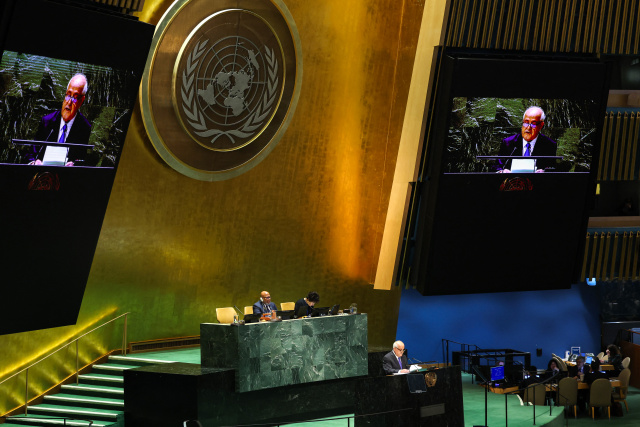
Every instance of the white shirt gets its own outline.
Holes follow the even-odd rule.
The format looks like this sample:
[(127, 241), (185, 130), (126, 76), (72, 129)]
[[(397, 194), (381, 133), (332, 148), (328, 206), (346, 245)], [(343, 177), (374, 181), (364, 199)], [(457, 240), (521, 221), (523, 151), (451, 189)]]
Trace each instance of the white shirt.
[(67, 127), (65, 137), (65, 144), (67, 141), (67, 139), (74, 121), (77, 114), (69, 121), (70, 122), (65, 122), (64, 119), (61, 119), (59, 131), (57, 140), (55, 141), (60, 141), (61, 135), (62, 137), (63, 129), (65, 124), (66, 123)]
[(533, 155), (533, 152), (535, 144), (537, 140), (537, 137), (531, 141), (526, 141), (523, 137), (522, 156), (525, 156), (525, 153), (527, 149), (527, 147), (526, 147), (529, 142), (530, 146), (530, 155)]

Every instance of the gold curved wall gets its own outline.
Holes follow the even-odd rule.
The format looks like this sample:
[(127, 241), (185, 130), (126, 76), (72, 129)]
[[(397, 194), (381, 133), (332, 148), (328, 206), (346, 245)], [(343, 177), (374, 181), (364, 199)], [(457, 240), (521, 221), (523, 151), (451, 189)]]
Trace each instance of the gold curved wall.
[[(301, 96), (290, 127), (274, 151), (254, 169), (232, 180), (210, 183), (187, 178), (167, 166), (153, 149), (137, 111), (132, 119), (76, 326), (1, 336), (0, 377), (35, 358), (42, 348), (49, 348), (87, 328), (129, 311), (129, 337), (132, 341), (199, 334), (199, 323), (215, 321), (215, 307), (253, 305), (262, 290), (269, 290), (275, 303), (298, 300), (311, 290), (319, 291), (322, 305), (358, 303), (359, 310), (369, 313), (370, 347), (389, 347), (395, 337), (400, 290), (374, 291), (372, 285), (376, 269), (424, 2), (415, 0), (323, 1), (285, 0), (298, 26), (303, 49), (304, 73)], [(155, 24), (171, 2), (146, 0), (140, 20)], [(16, 406), (0, 400), (0, 414)], [(119, 332), (115, 332), (113, 348), (117, 348)]]

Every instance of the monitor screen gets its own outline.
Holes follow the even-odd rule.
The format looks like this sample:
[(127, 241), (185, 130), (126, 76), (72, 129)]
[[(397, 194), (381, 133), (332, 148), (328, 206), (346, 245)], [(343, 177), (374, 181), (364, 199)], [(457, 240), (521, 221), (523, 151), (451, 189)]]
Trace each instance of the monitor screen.
[(415, 228), (408, 233), (415, 241), (408, 282), (425, 295), (479, 293), (569, 288), (579, 275), (578, 265), (586, 231), (589, 207), (595, 195), (595, 180), (608, 88), (608, 65), (597, 58), (546, 54), (503, 53), (441, 49), (437, 78), (434, 83), (435, 96), (426, 119), (421, 179), (415, 186), (418, 213)]
[(513, 160), (523, 161), (528, 159), (511, 159), (510, 157), (526, 157), (526, 138), (533, 140), (528, 156), (533, 158), (535, 171), (586, 173), (590, 171), (596, 139), (597, 118), (594, 114), (596, 104), (594, 100), (474, 97), (454, 97), (446, 143), (444, 173), (493, 173), (507, 170), (515, 172)]
[(504, 371), (504, 366), (498, 366), (496, 367), (492, 367), (490, 371), (491, 376), (491, 380), (492, 382), (497, 381), (504, 380), (505, 376)]
[[(61, 166), (115, 168), (120, 156), (140, 78), (130, 70), (6, 50), (0, 59), (0, 95), (2, 111), (0, 118), (1, 137), (0, 154), (0, 167), (10, 164), (35, 165), (45, 160), (45, 155), (60, 142), (70, 144), (70, 148), (64, 148), (66, 161)], [(68, 97), (69, 83), (84, 80), (85, 93), (80, 99)], [(60, 123), (74, 113), (68, 130), (62, 130)], [(48, 141), (53, 144), (47, 145), (39, 143)]]
[(94, 254), (139, 88), (154, 29), (152, 25), (138, 22), (136, 18), (102, 10), (97, 6), (40, 0), (5, 0), (0, 28), (0, 191), (4, 209), (0, 210), (0, 230), (5, 250), (0, 260), (5, 285), (3, 297), (7, 301), (26, 301), (26, 304), (8, 304), (0, 313), (0, 334), (5, 334), (75, 324), (91, 268)]

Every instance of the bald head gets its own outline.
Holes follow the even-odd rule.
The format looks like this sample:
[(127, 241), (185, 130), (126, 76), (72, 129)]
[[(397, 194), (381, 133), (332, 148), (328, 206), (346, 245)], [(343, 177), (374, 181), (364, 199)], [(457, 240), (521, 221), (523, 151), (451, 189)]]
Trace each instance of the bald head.
[[(261, 295), (262, 300), (265, 302), (270, 302), (270, 298), (271, 298), (270, 293), (267, 291), (262, 291), (260, 295)], [(267, 301), (268, 299), (269, 301)]]

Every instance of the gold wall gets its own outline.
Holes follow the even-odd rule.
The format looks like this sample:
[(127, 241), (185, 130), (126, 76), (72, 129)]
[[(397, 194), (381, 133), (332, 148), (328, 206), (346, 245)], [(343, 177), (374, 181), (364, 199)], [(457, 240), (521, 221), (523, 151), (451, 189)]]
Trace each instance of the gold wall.
[[(129, 312), (129, 341), (199, 334), (199, 323), (215, 321), (215, 307), (253, 305), (262, 290), (270, 290), (274, 302), (295, 301), (311, 290), (319, 291), (322, 305), (358, 303), (359, 311), (369, 313), (369, 346), (389, 348), (395, 337), (400, 291), (374, 291), (372, 285), (376, 270), (424, 4), (424, 0), (315, 1), (285, 0), (298, 28), (303, 48), (304, 74), (300, 99), (289, 129), (273, 152), (260, 164), (243, 175), (227, 181), (208, 183), (184, 177), (162, 162), (147, 137), (137, 110), (131, 123), (79, 315), (78, 325), (0, 337), (0, 379), (40, 355), (40, 351), (124, 312)], [(147, 0), (139, 18), (155, 25), (171, 2)], [(0, 401), (0, 414), (16, 406)], [(118, 342), (116, 327), (113, 342)]]

